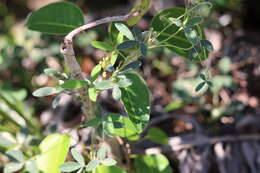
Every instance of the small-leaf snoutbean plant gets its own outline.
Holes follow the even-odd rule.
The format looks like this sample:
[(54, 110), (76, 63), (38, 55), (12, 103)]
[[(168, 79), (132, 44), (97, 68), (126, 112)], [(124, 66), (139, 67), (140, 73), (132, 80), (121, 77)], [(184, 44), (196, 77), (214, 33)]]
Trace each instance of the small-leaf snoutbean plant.
[[(70, 74), (63, 73), (54, 69), (48, 68), (44, 70), (45, 74), (57, 79), (60, 85), (54, 87), (46, 87), (40, 88), (33, 92), (33, 96), (40, 97), (52, 95), (56, 95), (51, 106), (55, 108), (59, 103), (60, 94), (64, 93), (68, 93), (76, 98), (80, 98), (82, 104), (82, 108), (85, 118), (79, 128), (94, 127), (91, 139), (93, 140), (91, 146), (92, 150), (83, 154), (71, 148), (71, 154), (75, 162), (65, 162), (69, 148), (68, 144), (70, 139), (68, 135), (57, 134), (51, 135), (42, 141), (39, 147), (41, 152), (39, 155), (31, 157), (34, 168), (23, 167), (23, 163), (18, 165), (17, 169), (11, 169), (14, 162), (7, 164), (5, 170), (6, 173), (20, 170), (24, 170), (32, 173), (40, 171), (44, 173), (74, 172), (81, 173), (81, 172), (124, 173), (128, 171), (140, 173), (143, 172), (159, 172), (170, 173), (172, 170), (166, 157), (161, 154), (151, 155), (134, 155), (127, 150), (124, 150), (128, 161), (124, 167), (117, 165), (117, 158), (108, 157), (109, 146), (103, 145), (97, 145), (105, 140), (104, 136), (112, 138), (120, 138), (125, 144), (128, 140), (130, 144), (142, 138), (140, 135), (149, 122), (150, 116), (150, 93), (145, 81), (138, 72), (138, 68), (142, 65), (140, 59), (147, 58), (149, 51), (160, 47), (168, 49), (174, 53), (194, 62), (201, 62), (207, 59), (209, 52), (213, 51), (213, 46), (205, 37), (201, 25), (205, 16), (207, 16), (212, 6), (211, 3), (201, 0), (193, 0), (187, 4), (187, 8), (171, 8), (165, 9), (157, 13), (151, 21), (149, 30), (143, 32), (135, 25), (148, 10), (150, 5), (150, 0), (140, 0), (126, 16), (115, 16), (109, 17), (86, 24), (84, 21), (84, 16), (80, 9), (72, 3), (64, 2), (60, 2), (52, 3), (33, 12), (27, 19), (26, 25), (29, 29), (47, 34), (58, 35), (65, 35), (63, 43), (61, 47), (61, 52), (64, 56), (66, 64), (70, 70)], [(104, 23), (109, 23), (108, 30), (108, 42), (94, 41), (90, 45), (105, 52), (105, 56), (92, 70), (88, 78), (83, 77), (81, 73), (81, 69), (75, 57), (73, 46), (73, 37), (83, 31)], [(98, 95), (105, 90), (112, 90), (112, 95), (115, 100), (122, 102), (127, 117), (113, 112), (102, 115), (98, 109), (97, 103)], [(160, 144), (168, 144), (167, 136), (159, 128), (151, 128), (145, 137)], [(195, 88), (198, 92), (204, 85), (212, 85), (208, 75), (200, 74), (204, 82)], [(55, 147), (60, 149), (54, 150)], [(58, 156), (59, 160), (55, 160)]]

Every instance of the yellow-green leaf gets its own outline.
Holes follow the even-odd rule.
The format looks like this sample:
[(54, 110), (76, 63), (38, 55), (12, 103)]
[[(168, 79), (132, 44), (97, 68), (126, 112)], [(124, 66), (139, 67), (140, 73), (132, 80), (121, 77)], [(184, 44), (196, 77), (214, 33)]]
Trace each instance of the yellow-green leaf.
[(36, 157), (36, 162), (38, 169), (44, 173), (60, 173), (59, 166), (61, 166), (64, 162), (68, 153), (68, 152), (70, 145), (70, 136), (61, 134), (53, 134), (48, 136), (43, 140), (39, 146), (40, 152), (41, 150), (41, 154)]

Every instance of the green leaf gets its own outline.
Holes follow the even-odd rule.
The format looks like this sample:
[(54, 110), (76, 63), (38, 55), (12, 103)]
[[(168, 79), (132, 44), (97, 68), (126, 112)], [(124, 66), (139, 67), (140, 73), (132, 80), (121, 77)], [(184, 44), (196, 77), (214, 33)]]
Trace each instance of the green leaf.
[(133, 84), (132, 83), (132, 81), (130, 79), (124, 78), (126, 79), (122, 79), (117, 82), (117, 85), (122, 88), (128, 87)]
[(199, 75), (202, 80), (205, 81), (208, 79), (206, 78), (205, 74), (202, 73)]
[(1, 135), (0, 136), (0, 146), (4, 147), (8, 147), (13, 145), (16, 144), (12, 142), (7, 139)]
[(117, 46), (118, 51), (119, 50), (123, 50), (135, 47), (135, 46), (139, 46), (139, 42), (134, 40), (128, 40), (126, 41), (125, 41)]
[(104, 81), (97, 82), (95, 86), (96, 89), (99, 90), (105, 90), (113, 88), (115, 84), (114, 82), (108, 80), (104, 80)]
[(130, 40), (134, 40), (134, 37), (132, 33), (127, 26), (122, 23), (115, 23), (115, 26), (120, 33), (121, 33)]
[(113, 159), (111, 158), (107, 158), (101, 161), (101, 163), (105, 166), (111, 166), (116, 165), (117, 162)]
[(4, 173), (11, 173), (16, 172), (21, 169), (22, 169), (23, 165), (23, 163), (9, 162), (11, 163), (7, 163), (4, 167)]
[(62, 134), (53, 134), (48, 136), (43, 140), (39, 146), (39, 148), (41, 152), (41, 154), (36, 157), (36, 162), (38, 169), (44, 173), (60, 173), (59, 166), (61, 166), (64, 162), (68, 153), (69, 148), (70, 144), (70, 136)]
[(203, 48), (204, 47), (207, 51), (212, 52), (214, 51), (214, 48), (211, 42), (207, 40), (202, 40), (200, 41)]
[(146, 56), (147, 54), (147, 46), (143, 43), (139, 43), (140, 48), (142, 56)]
[(218, 69), (222, 72), (220, 73), (226, 74), (230, 71), (231, 65), (232, 62), (231, 62), (230, 58), (226, 57), (225, 57), (221, 59), (218, 64)]
[(108, 146), (106, 145), (102, 145), (97, 152), (97, 158), (100, 160), (104, 160), (108, 151)]
[(55, 97), (54, 98), (52, 101), (52, 108), (55, 109), (59, 104), (59, 102), (61, 98), (61, 94)]
[(83, 166), (79, 163), (75, 162), (67, 162), (65, 163), (59, 167), (62, 172), (72, 172), (81, 168)]
[(32, 93), (33, 96), (38, 97), (50, 96), (51, 95), (61, 93), (59, 92), (63, 91), (63, 89), (59, 87), (55, 88), (51, 87), (42, 87), (44, 88), (40, 88), (36, 90)]
[(98, 77), (100, 72), (101, 72), (102, 68), (100, 64), (97, 65), (92, 69), (91, 74), (91, 81), (95, 81)]
[(125, 88), (121, 88), (122, 94), (121, 99), (124, 105), (126, 111), (130, 119), (138, 130), (141, 132), (147, 124), (149, 120), (150, 114), (150, 99), (149, 92), (144, 80), (138, 75), (135, 73), (128, 72), (124, 74), (126, 75), (125, 76), (132, 81), (132, 85), (129, 86)]
[(95, 126), (97, 126), (102, 122), (100, 118), (94, 118), (90, 120), (89, 119), (86, 123), (85, 122), (83, 126), (85, 127), (89, 127), (90, 125), (90, 127)]
[(192, 27), (201, 23), (203, 19), (202, 17), (197, 16), (195, 17), (194, 17), (188, 20), (186, 24), (184, 25), (187, 27)]
[(132, 30), (132, 32), (135, 38), (135, 40), (142, 41), (143, 40), (143, 36), (141, 31), (138, 27), (134, 26)]
[(113, 73), (115, 70), (115, 68), (110, 64), (106, 66), (108, 67), (105, 68), (105, 71)]
[(39, 173), (39, 171), (37, 167), (36, 162), (34, 160), (30, 160), (26, 162), (25, 166), (26, 170), (30, 173)]
[(127, 24), (131, 26), (135, 25), (142, 17), (149, 9), (151, 1), (152, 0), (140, 0), (139, 3), (138, 3), (131, 9), (130, 13), (135, 12), (139, 12), (138, 15), (132, 18), (127, 21)]
[(126, 171), (118, 167), (114, 166), (108, 166), (100, 165), (100, 167), (99, 165), (95, 171), (95, 173), (127, 173)]
[(96, 102), (97, 96), (97, 92), (95, 88), (91, 87), (88, 89), (89, 99), (90, 97), (91, 101)]
[[(119, 114), (113, 114), (111, 113), (104, 117), (104, 121), (102, 127), (103, 127), (106, 134), (110, 136), (119, 136), (127, 138), (130, 140), (136, 140), (140, 137), (138, 136), (139, 132), (138, 130), (128, 117), (123, 116)], [(118, 124), (122, 124), (123, 125), (122, 127), (118, 127), (117, 123)]]
[(182, 20), (178, 19), (179, 18), (174, 18), (170, 17), (169, 20), (177, 26), (180, 27), (184, 26), (183, 25), (183, 24)]
[(74, 159), (79, 163), (84, 166), (85, 165), (85, 161), (84, 158), (81, 153), (77, 151), (77, 150), (73, 148), (72, 150), (71, 148), (71, 153)]
[(161, 129), (157, 128), (150, 128), (147, 133), (147, 137), (152, 141), (159, 144), (166, 145), (167, 145), (169, 141), (168, 142), (168, 137)]
[(111, 65), (114, 65), (117, 59), (118, 55), (116, 52), (117, 51), (113, 51), (111, 55), (111, 57), (110, 61)]
[(122, 72), (132, 70), (134, 70), (140, 67), (142, 63), (139, 61), (134, 61), (128, 64), (121, 70)]
[(155, 154), (157, 155), (150, 155), (140, 156), (135, 159), (134, 164), (136, 169), (136, 173), (152, 172), (153, 173), (172, 173), (172, 169), (171, 168), (168, 160), (164, 155), (160, 154)]
[(112, 91), (112, 96), (115, 100), (119, 100), (121, 97), (121, 91), (117, 85), (115, 86), (114, 87)]
[[(170, 8), (168, 9), (163, 10), (154, 16), (151, 23), (151, 28), (158, 34), (160, 34), (157, 39), (159, 41), (159, 45), (164, 45), (164, 46), (172, 51), (177, 54), (184, 57), (189, 58), (190, 53), (190, 49), (193, 47), (192, 43), (187, 39), (185, 35), (184, 30), (177, 26), (172, 22), (168, 20), (166, 21), (161, 19), (166, 18), (170, 19), (173, 18), (180, 19), (182, 24), (184, 21), (184, 17), (185, 9), (183, 8)], [(207, 53), (206, 56), (202, 56), (204, 52), (199, 50), (200, 54), (199, 54), (191, 60), (197, 61), (199, 60), (203, 60), (207, 58)], [(195, 26), (191, 28), (198, 33), (202, 33), (201, 37), (204, 38), (204, 34), (202, 29), (201, 29), (199, 25)], [(191, 32), (193, 33), (191, 35), (195, 32)]]
[(84, 23), (84, 17), (80, 9), (72, 3), (66, 2), (55, 2), (57, 3), (52, 3), (39, 9), (31, 14), (28, 18), (26, 24), (29, 29), (45, 33), (52, 34), (66, 34), (78, 27), (83, 25)]
[(22, 152), (17, 150), (8, 150), (5, 154), (12, 160), (17, 162), (21, 162), (21, 163), (25, 161), (25, 158)]
[(67, 90), (76, 89), (82, 88), (87, 86), (91, 83), (89, 81), (77, 80), (67, 80), (69, 81), (65, 81), (62, 85), (59, 86), (62, 88)]
[(98, 49), (100, 49), (106, 51), (113, 51), (114, 48), (112, 48), (114, 47), (109, 44), (105, 42), (96, 41), (92, 41), (91, 44), (92, 46)]
[(68, 78), (68, 76), (64, 73), (62, 73), (56, 70), (51, 68), (46, 68), (48, 69), (44, 69), (44, 72), (45, 74), (50, 76), (53, 77), (58, 78), (56, 79), (67, 80)]
[(186, 104), (186, 102), (182, 100), (178, 101), (174, 101), (170, 103), (165, 106), (164, 111), (169, 112), (177, 109), (182, 107), (182, 106)]
[(209, 2), (201, 2), (197, 4), (195, 4), (197, 5), (193, 7), (191, 11), (191, 13), (194, 13), (191, 15), (197, 15), (205, 17), (208, 16), (212, 7), (212, 4)]
[(197, 45), (199, 41), (199, 39), (197, 33), (194, 29), (185, 27), (184, 30), (185, 35), (188, 40), (194, 45)]
[(95, 168), (99, 166), (100, 162), (97, 160), (92, 160), (86, 165), (85, 170), (87, 171), (91, 171), (95, 169)]
[(207, 82), (202, 82), (200, 83), (196, 86), (195, 92), (196, 91), (197, 92), (201, 90), (204, 86), (206, 83)]

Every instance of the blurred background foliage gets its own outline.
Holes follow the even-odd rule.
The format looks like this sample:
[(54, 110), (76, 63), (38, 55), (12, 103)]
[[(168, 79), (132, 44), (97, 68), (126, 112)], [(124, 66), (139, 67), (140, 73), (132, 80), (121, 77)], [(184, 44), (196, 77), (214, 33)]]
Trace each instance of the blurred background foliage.
[[(235, 124), (246, 117), (259, 114), (260, 84), (260, 65), (259, 61), (260, 45), (259, 33), (260, 23), (260, 0), (210, 0), (213, 4), (213, 10), (204, 23), (206, 37), (214, 44), (214, 52), (210, 55), (209, 60), (201, 64), (196, 64), (174, 55), (165, 49), (157, 49), (149, 54), (143, 62), (141, 69), (151, 91), (152, 99), (152, 116), (155, 118), (166, 112), (195, 118), (204, 128), (205, 133), (212, 135), (235, 134), (237, 130)], [(44, 86), (55, 86), (58, 82), (42, 73), (45, 68), (52, 68), (67, 72), (67, 68), (63, 69), (63, 60), (59, 52), (59, 47), (62, 37), (45, 35), (27, 30), (24, 25), (27, 16), (30, 12), (56, 0), (0, 0), (0, 135), (7, 137), (14, 143), (20, 144), (16, 147), (23, 149), (29, 146), (33, 149), (25, 152), (37, 152), (34, 147), (44, 135), (60, 129), (55, 126), (60, 123), (66, 127), (72, 127), (80, 113), (79, 104), (71, 100), (62, 104), (55, 110), (51, 109), (52, 97), (37, 99), (31, 94), (35, 89)], [(75, 43), (78, 60), (80, 61), (83, 71), (88, 75), (93, 67), (103, 58), (104, 53), (91, 47), (89, 43), (94, 40), (107, 40), (106, 26), (101, 26), (90, 30), (78, 36)], [(69, 0), (77, 5), (84, 11), (86, 21), (92, 21), (99, 18), (111, 15), (119, 15), (127, 13), (134, 1), (130, 0), (85, 0)], [(148, 14), (138, 23), (138, 27), (147, 31), (152, 16), (159, 11), (170, 6), (185, 6), (184, 0), (154, 0)], [(174, 120), (160, 123), (156, 125), (162, 129), (170, 136), (194, 131), (194, 126), (181, 120)], [(119, 112), (123, 109), (111, 99), (111, 93), (102, 94), (99, 103), (109, 111)], [(212, 87), (204, 86), (198, 93), (194, 89), (202, 80), (199, 74), (209, 74)], [(241, 129), (242, 133), (250, 133), (256, 129)], [(6, 160), (6, 157), (0, 157), (0, 168)], [(0, 151), (6, 151), (1, 146)]]

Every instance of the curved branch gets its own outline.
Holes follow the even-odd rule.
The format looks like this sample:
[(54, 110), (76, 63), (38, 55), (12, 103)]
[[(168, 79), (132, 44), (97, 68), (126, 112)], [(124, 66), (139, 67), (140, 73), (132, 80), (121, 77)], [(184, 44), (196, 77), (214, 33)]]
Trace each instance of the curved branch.
[[(80, 80), (84, 80), (84, 76), (82, 75), (82, 71), (80, 66), (76, 59), (75, 54), (73, 47), (73, 38), (78, 34), (83, 31), (94, 27), (99, 25), (116, 21), (126, 21), (134, 17), (138, 16), (139, 12), (140, 11), (136, 11), (131, 13), (124, 16), (118, 16), (108, 17), (89, 23), (79, 27), (70, 32), (69, 34), (65, 36), (64, 41), (61, 46), (60, 51), (63, 55), (64, 56), (66, 65), (68, 66), (71, 72), (72, 78)], [(80, 90), (79, 88), (79, 93), (80, 99), (83, 105), (82, 106), (82, 110), (85, 115), (85, 118), (88, 119), (94, 116), (93, 104), (88, 95), (88, 88), (81, 88)]]

